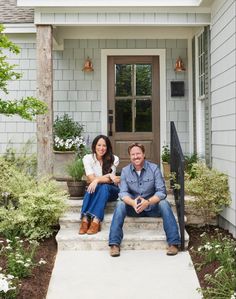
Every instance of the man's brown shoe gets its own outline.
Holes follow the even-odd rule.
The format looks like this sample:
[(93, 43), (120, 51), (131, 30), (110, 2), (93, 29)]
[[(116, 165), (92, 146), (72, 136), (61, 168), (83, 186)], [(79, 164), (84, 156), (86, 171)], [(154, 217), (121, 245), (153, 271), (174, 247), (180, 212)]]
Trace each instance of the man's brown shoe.
[(167, 252), (167, 255), (172, 256), (176, 255), (178, 252), (178, 247), (175, 245), (170, 245)]
[(98, 223), (94, 221), (93, 221), (90, 226), (88, 230), (87, 229), (87, 234), (89, 234), (89, 235), (98, 233), (101, 229), (100, 221), (99, 223)]
[(79, 234), (86, 234), (89, 228), (90, 224), (90, 222), (82, 220), (81, 223), (79, 231)]
[(116, 245), (111, 245), (110, 250), (110, 254), (112, 257), (116, 257), (120, 256), (120, 247)]

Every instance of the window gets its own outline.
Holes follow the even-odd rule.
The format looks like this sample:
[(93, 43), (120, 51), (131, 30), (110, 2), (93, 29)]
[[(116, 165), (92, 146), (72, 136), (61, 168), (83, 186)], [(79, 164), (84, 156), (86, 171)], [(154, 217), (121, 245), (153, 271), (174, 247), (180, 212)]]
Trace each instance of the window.
[(197, 67), (198, 73), (197, 71), (198, 81), (198, 99), (204, 99), (205, 97), (205, 53), (204, 36), (204, 32), (202, 32), (197, 38)]

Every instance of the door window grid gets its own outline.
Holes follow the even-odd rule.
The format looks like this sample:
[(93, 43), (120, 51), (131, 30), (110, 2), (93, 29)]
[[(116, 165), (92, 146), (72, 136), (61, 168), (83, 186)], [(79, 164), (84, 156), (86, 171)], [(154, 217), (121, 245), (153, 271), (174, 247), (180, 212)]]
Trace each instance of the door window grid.
[[(131, 64), (133, 65), (116, 64), (115, 67), (115, 124), (117, 132), (152, 132), (152, 88), (151, 90), (152, 82), (152, 64)], [(141, 89), (143, 88), (143, 92), (139, 89), (140, 95), (137, 95), (137, 69), (144, 72), (139, 74), (138, 73)], [(131, 83), (124, 79), (130, 78), (126, 74), (122, 74), (122, 71), (126, 69), (130, 72), (130, 77)], [(131, 95), (128, 96), (129, 92), (122, 90), (122, 85), (124, 88), (124, 84), (125, 85), (131, 88)], [(141, 95), (146, 91), (150, 95)], [(119, 74), (119, 69), (121, 71)], [(129, 121), (129, 116), (131, 118)]]

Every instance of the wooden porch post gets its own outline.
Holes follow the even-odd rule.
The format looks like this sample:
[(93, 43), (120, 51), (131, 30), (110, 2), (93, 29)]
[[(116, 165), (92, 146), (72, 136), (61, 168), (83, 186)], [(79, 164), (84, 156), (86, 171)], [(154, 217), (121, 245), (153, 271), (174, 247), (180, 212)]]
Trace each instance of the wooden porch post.
[(37, 150), (38, 172), (38, 177), (43, 177), (41, 176), (47, 175), (51, 176), (53, 172), (53, 137), (52, 133), (53, 115), (53, 92), (52, 59), (52, 25), (37, 25), (37, 36), (36, 43), (37, 51), (36, 49), (37, 57), (37, 98), (43, 101), (47, 104), (48, 108), (48, 114), (37, 116)]

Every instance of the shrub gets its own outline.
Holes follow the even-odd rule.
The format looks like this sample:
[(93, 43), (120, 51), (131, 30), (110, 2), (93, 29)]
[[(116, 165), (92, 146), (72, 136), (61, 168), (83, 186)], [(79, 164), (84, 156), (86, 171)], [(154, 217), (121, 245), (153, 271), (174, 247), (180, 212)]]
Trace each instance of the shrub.
[(20, 154), (16, 153), (16, 150), (11, 146), (13, 145), (9, 144), (6, 150), (6, 152), (3, 156), (3, 159), (8, 162), (12, 165), (16, 166), (18, 170), (20, 169), (21, 171), (33, 176), (36, 176), (37, 170), (37, 157), (35, 153), (31, 154), (30, 150), (32, 146), (32, 140), (28, 140), (24, 146), (18, 150)]
[(17, 168), (0, 158), (0, 232), (7, 237), (21, 235), (26, 236), (32, 239), (40, 239), (49, 236), (53, 231), (52, 226), (56, 224), (59, 217), (65, 210), (65, 204), (66, 192), (57, 190), (59, 189), (55, 182), (48, 179), (44, 179), (38, 182), (30, 176), (20, 172)]
[(204, 163), (201, 162), (193, 164), (191, 172), (193, 173), (193, 178), (186, 174), (185, 183), (185, 189), (187, 193), (195, 197), (195, 200), (190, 203), (195, 209), (199, 210), (204, 218), (205, 222), (208, 223), (212, 215), (218, 214), (222, 211), (223, 207), (229, 205), (231, 201), (230, 196), (228, 182), (228, 176), (220, 172), (215, 169), (209, 169)]

